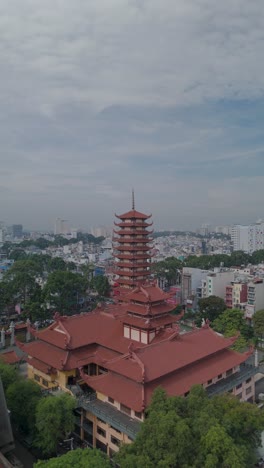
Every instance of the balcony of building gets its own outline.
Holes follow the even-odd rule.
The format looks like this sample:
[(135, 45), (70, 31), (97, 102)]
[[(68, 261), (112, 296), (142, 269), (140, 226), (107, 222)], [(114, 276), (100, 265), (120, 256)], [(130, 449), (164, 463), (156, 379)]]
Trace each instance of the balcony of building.
[(96, 394), (92, 394), (90, 395), (82, 395), (77, 398), (77, 403), (78, 407), (82, 408), (92, 414), (99, 418), (119, 431), (126, 434), (133, 440), (134, 440), (136, 436), (140, 429), (140, 425), (141, 423), (133, 419), (129, 416), (121, 412), (116, 408), (110, 404), (97, 399)]
[(237, 372), (226, 378), (220, 380), (216, 383), (209, 386), (206, 390), (209, 397), (216, 396), (214, 395), (226, 393), (234, 388), (238, 385), (243, 383), (249, 378), (253, 376), (259, 372), (259, 368), (245, 363), (240, 365), (240, 371)]

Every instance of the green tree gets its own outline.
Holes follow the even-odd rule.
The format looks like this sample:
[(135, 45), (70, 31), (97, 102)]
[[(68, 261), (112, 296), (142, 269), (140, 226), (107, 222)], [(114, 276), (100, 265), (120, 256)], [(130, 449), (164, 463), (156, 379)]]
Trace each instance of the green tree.
[(106, 297), (109, 295), (110, 291), (110, 285), (107, 277), (105, 276), (100, 275), (93, 277), (92, 281), (91, 279), (90, 287), (96, 291), (99, 295), (100, 296)]
[(8, 407), (11, 412), (11, 419), (19, 431), (21, 431), (27, 434), (33, 433), (35, 425), (35, 419), (36, 407), (42, 396), (41, 390), (39, 386), (34, 382), (30, 380), (19, 379), (10, 385), (7, 389), (6, 396)]
[(213, 295), (205, 298), (200, 299), (198, 303), (199, 308), (199, 312), (197, 315), (197, 321), (201, 323), (202, 318), (207, 319), (211, 322), (217, 318), (218, 318), (218, 316), (222, 314), (226, 308), (225, 301), (221, 298)]
[(34, 468), (70, 468), (74, 467), (79, 468), (111, 468), (111, 464), (107, 456), (97, 449), (77, 449), (72, 451), (71, 451), (66, 454), (61, 456), (57, 458), (52, 458), (46, 461), (38, 461), (34, 466)]
[(256, 312), (253, 317), (253, 326), (254, 332), (257, 337), (259, 337), (263, 338), (264, 334), (264, 310), (260, 310)]
[(116, 461), (123, 468), (167, 467), (180, 468), (198, 468), (202, 467), (213, 468), (233, 467), (246, 468), (254, 465), (255, 459), (255, 451), (261, 442), (261, 433), (264, 427), (264, 416), (261, 410), (255, 405), (240, 402), (233, 396), (227, 395), (208, 398), (205, 390), (200, 386), (194, 386), (187, 397), (167, 397), (163, 389), (158, 389), (154, 392), (152, 401), (147, 411), (147, 416), (133, 444), (121, 446), (120, 452), (116, 456)]
[(74, 428), (75, 417), (73, 411), (76, 405), (75, 399), (66, 393), (56, 397), (49, 396), (40, 400), (36, 409), (36, 426), (37, 430), (36, 445), (41, 449), (44, 454), (50, 454), (55, 453), (58, 442), (68, 437)]
[(34, 294), (38, 286), (36, 282), (36, 277), (41, 274), (41, 268), (37, 263), (30, 259), (16, 261), (12, 267), (8, 271), (5, 275), (4, 280), (9, 283), (10, 290), (12, 291), (12, 302), (19, 302), (25, 304), (28, 299)]
[(57, 271), (66, 271), (66, 264), (64, 260), (62, 258), (58, 257), (53, 257), (55, 258), (50, 258), (49, 264), (48, 265), (48, 269), (50, 272)]
[(225, 335), (226, 337), (235, 336), (239, 331), (240, 336), (232, 348), (239, 351), (246, 347), (253, 338), (254, 334), (253, 328), (247, 324), (244, 318), (244, 312), (238, 309), (227, 309), (216, 319), (212, 323), (211, 325), (214, 330)]
[(1, 354), (0, 357), (0, 378), (1, 378), (4, 390), (6, 393), (6, 391), (10, 385), (19, 380), (19, 376), (16, 368), (15, 367), (8, 364), (5, 364), (1, 358)]
[(46, 283), (43, 289), (43, 296), (50, 305), (52, 309), (57, 310), (63, 313), (70, 313), (74, 308), (78, 308), (78, 302), (81, 296), (84, 295), (87, 288), (87, 281), (82, 275), (68, 271), (55, 271), (49, 275)]

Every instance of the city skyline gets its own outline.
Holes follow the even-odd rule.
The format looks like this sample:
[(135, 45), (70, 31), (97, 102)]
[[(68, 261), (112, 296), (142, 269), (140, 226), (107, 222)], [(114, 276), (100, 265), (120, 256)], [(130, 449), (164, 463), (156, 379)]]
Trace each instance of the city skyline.
[(115, 210), (119, 215), (131, 205), (131, 187), (135, 188), (137, 210), (152, 214), (155, 228), (193, 229), (207, 222), (214, 225), (251, 223), (262, 216), (262, 205), (264, 174), (263, 139), (264, 79), (262, 53), (264, 42), (262, 32), (263, 2), (250, 2), (190, 0), (187, 5), (183, 0), (123, 1), (119, 0), (60, 2), (47, 0), (44, 4), (16, 0), (0, 5), (0, 21), (2, 36), (0, 55), (2, 122), (1, 128), (0, 215), (8, 224), (21, 223), (29, 229), (52, 229), (57, 217), (70, 220), (73, 227), (90, 227), (103, 224), (112, 225)]

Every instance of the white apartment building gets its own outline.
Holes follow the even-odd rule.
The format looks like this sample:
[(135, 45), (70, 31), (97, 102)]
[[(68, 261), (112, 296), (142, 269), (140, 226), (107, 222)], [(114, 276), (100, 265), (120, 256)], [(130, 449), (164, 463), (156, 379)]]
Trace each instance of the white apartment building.
[(257, 279), (259, 280), (255, 280), (248, 283), (247, 298), (247, 302), (245, 314), (245, 318), (252, 319), (254, 313), (260, 310), (264, 309), (264, 283), (263, 279)]
[(249, 225), (236, 225), (232, 227), (231, 238), (233, 245), (235, 251), (241, 250), (247, 253), (252, 253), (257, 250), (264, 249), (264, 222), (261, 221), (257, 223)]
[(215, 271), (207, 274), (206, 278), (202, 282), (202, 297), (216, 296), (220, 297), (225, 301), (226, 293), (226, 286), (235, 280), (235, 274), (232, 270), (227, 270), (215, 269)]
[(197, 299), (201, 298), (201, 285), (203, 280), (205, 280), (209, 272), (208, 270), (204, 270), (197, 268), (183, 267), (182, 274), (182, 302), (184, 303), (191, 299), (195, 302), (195, 298)]

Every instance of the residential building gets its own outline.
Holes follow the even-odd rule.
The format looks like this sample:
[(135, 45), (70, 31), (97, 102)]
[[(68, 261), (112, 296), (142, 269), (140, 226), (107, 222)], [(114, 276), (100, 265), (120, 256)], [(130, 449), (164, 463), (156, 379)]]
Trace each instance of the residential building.
[(188, 302), (191, 302), (194, 309), (197, 305), (197, 301), (202, 297), (201, 290), (201, 284), (206, 278), (209, 272), (208, 270), (204, 270), (197, 268), (183, 267), (182, 272), (181, 286), (182, 286), (182, 304), (188, 304)]
[(247, 295), (248, 287), (247, 282), (242, 282), (236, 281), (226, 286), (226, 295), (225, 300), (227, 308), (235, 308), (244, 309), (246, 308), (247, 300)]
[(215, 268), (214, 272), (208, 273), (205, 280), (203, 280), (202, 285), (203, 283), (202, 297), (217, 296), (225, 300), (226, 294), (226, 287), (229, 283), (234, 281), (235, 277), (234, 272), (228, 269)]
[(11, 226), (11, 234), (13, 238), (21, 238), (23, 235), (23, 226), (20, 224), (16, 224)]
[(264, 222), (260, 221), (260, 222), (254, 224), (248, 225), (236, 225), (232, 227), (231, 238), (233, 245), (235, 251), (241, 250), (247, 253), (252, 253), (255, 251), (260, 250), (264, 248)]
[[(28, 377), (34, 380), (43, 388), (53, 391), (58, 389), (77, 395), (76, 426), (75, 431), (87, 445), (99, 448), (112, 457), (122, 443), (130, 443), (136, 436), (145, 417), (145, 410), (150, 403), (153, 392), (159, 386), (163, 387), (168, 395), (177, 395), (186, 396), (194, 384), (201, 384), (207, 391), (209, 396), (225, 392), (231, 392), (241, 400), (254, 401), (255, 396), (254, 377), (256, 369), (248, 364), (249, 353), (240, 354), (231, 349), (237, 337), (226, 338), (214, 332), (206, 322), (201, 329), (194, 328), (191, 332), (181, 333), (178, 323), (183, 314), (176, 316), (171, 313), (176, 306), (170, 303), (170, 294), (164, 292), (150, 278), (150, 273), (145, 262), (145, 252), (149, 252), (149, 235), (146, 231), (145, 220), (150, 217), (134, 211), (133, 206), (131, 211), (119, 216), (120, 221), (117, 241), (116, 257), (123, 265), (119, 265), (120, 283), (123, 288), (121, 301), (110, 305), (99, 304), (93, 312), (69, 317), (62, 317), (57, 313), (53, 324), (44, 330), (39, 331), (29, 328), (34, 338), (30, 343), (20, 345), (28, 357)], [(132, 231), (136, 230), (136, 242), (132, 242)], [(136, 267), (134, 260), (144, 251), (144, 258), (137, 258)], [(139, 280), (138, 284), (133, 283), (136, 276)], [(127, 236), (127, 242), (121, 242)], [(128, 224), (133, 225), (127, 230)]]
[(250, 281), (247, 286), (247, 299), (246, 311), (245, 315), (247, 319), (252, 319), (254, 313), (260, 310), (264, 309), (264, 283), (263, 279), (255, 279), (254, 281)]

